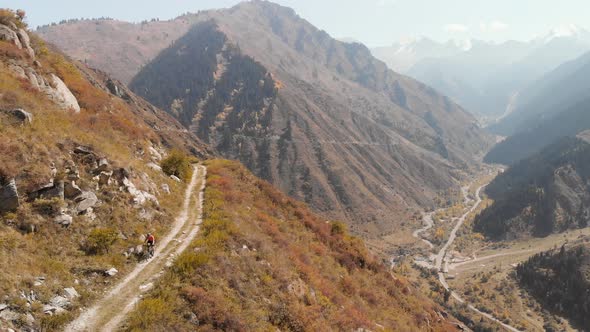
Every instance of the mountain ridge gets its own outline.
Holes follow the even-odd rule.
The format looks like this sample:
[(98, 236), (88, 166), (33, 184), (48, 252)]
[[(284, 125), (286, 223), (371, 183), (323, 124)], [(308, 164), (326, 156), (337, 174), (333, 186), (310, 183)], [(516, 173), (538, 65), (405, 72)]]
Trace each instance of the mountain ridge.
[[(266, 2), (256, 1), (239, 4), (227, 10), (207, 11), (181, 18), (199, 29), (211, 21), (217, 26), (200, 36), (190, 32), (170, 43), (166, 57), (157, 57), (141, 71), (131, 85), (135, 91), (181, 119), (183, 123), (227, 157), (239, 159), (258, 175), (270, 181), (292, 196), (310, 203), (318, 210), (347, 221), (358, 220), (353, 227), (354, 232), (373, 236), (387, 231), (417, 208), (434, 205), (434, 199), (478, 165), (477, 155), (487, 148), (492, 138), (481, 131), (474, 118), (447, 98), (418, 82), (392, 72), (381, 62), (373, 58), (366, 46), (338, 42), (300, 17), (291, 9)], [(194, 57), (208, 47), (220, 56), (207, 55), (210, 62), (198, 66), (203, 72), (202, 81), (188, 78), (184, 87), (167, 71), (170, 67), (180, 77), (185, 74), (172, 57), (181, 56)], [(76, 27), (89, 33), (90, 43), (100, 44), (101, 34), (83, 26), (102, 23), (82, 22)], [(249, 75), (259, 75), (262, 87), (268, 86), (267, 93), (250, 82)], [(46, 36), (58, 36), (60, 30), (58, 26), (44, 29)], [(248, 75), (235, 67), (240, 60), (250, 71)], [(175, 21), (155, 23), (170, 28)], [(144, 27), (148, 37), (152, 28), (148, 21)], [(79, 45), (69, 45), (74, 56)], [(181, 31), (188, 24), (177, 20)], [(160, 41), (158, 45), (164, 50), (168, 44)], [(139, 34), (139, 40), (150, 39)], [(168, 92), (158, 91), (158, 85)]]

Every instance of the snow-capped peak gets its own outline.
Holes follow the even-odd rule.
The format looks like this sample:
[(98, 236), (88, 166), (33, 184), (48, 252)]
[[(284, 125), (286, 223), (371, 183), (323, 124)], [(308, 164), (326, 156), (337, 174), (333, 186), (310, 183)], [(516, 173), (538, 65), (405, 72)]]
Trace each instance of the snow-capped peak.
[(555, 28), (549, 31), (549, 33), (544, 36), (536, 39), (546, 43), (550, 42), (555, 39), (560, 38), (587, 38), (590, 34), (587, 30), (575, 24), (567, 24)]

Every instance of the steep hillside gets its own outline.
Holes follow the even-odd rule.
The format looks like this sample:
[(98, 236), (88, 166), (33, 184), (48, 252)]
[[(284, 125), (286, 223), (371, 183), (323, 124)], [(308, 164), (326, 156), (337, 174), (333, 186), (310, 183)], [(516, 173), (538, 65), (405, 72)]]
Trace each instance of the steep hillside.
[[(534, 127), (515, 134), (507, 138), (493, 147), (487, 154), (483, 160), (489, 163), (498, 163), (508, 165), (514, 164), (537, 153), (555, 141), (563, 137), (574, 137), (580, 133), (590, 128), (590, 99), (587, 99), (577, 104), (576, 104), (556, 115), (545, 117)], [(536, 119), (529, 119), (533, 124)]]
[(141, 67), (149, 62), (165, 47), (171, 45), (174, 41), (187, 32), (192, 23), (190, 16), (181, 16), (174, 20), (168, 21), (161, 21), (153, 20), (149, 22), (145, 21), (139, 24), (135, 24), (113, 20), (73, 20), (55, 25), (39, 27), (36, 32), (45, 40), (54, 44), (70, 56), (83, 62), (91, 67), (103, 70), (110, 76), (128, 84)]
[(571, 108), (590, 97), (590, 53), (586, 53), (580, 57), (561, 65), (521, 91), (518, 98), (514, 104), (514, 111), (495, 125), (490, 126), (490, 130), (505, 136), (513, 135), (534, 128), (541, 122)]
[[(586, 243), (569, 247), (563, 247), (559, 250), (554, 250), (535, 255), (517, 267), (517, 276), (520, 284), (542, 303), (549, 311), (564, 315), (571, 320), (575, 327), (585, 331), (590, 330), (590, 297), (582, 295), (590, 293), (590, 246)], [(547, 331), (553, 331), (552, 327), (545, 326)]]
[[(422, 84), (389, 71), (384, 64), (374, 59), (363, 45), (339, 43), (297, 16), (292, 10), (265, 2), (255, 1), (242, 4), (228, 10), (204, 12), (182, 18), (197, 23), (170, 47), (168, 42), (160, 42), (162, 52), (139, 72), (130, 85), (134, 90), (157, 106), (167, 110), (200, 137), (227, 157), (238, 159), (258, 175), (270, 181), (294, 197), (309, 203), (315, 208), (343, 220), (355, 220), (359, 226), (354, 232), (368, 232), (372, 235), (388, 232), (415, 208), (434, 205), (434, 197), (456, 184), (463, 174), (477, 165), (476, 158), (488, 145), (489, 137), (480, 130), (472, 117), (453, 103)], [(110, 34), (89, 31), (89, 42), (100, 44), (100, 40), (111, 38)], [(72, 25), (83, 26), (95, 23), (83, 21), (63, 25), (66, 32)], [(42, 29), (45, 36), (52, 36), (48, 31), (60, 31), (59, 25)], [(125, 50), (128, 45), (114, 37), (110, 42), (120, 43), (117, 49)], [(122, 59), (132, 55), (135, 50), (118, 55)], [(150, 35), (142, 35), (139, 28), (139, 40), (147, 40)], [(183, 26), (179, 18), (169, 24)], [(102, 68), (112, 73), (113, 66)], [(95, 24), (119, 24), (108, 21)]]
[(590, 169), (590, 144), (577, 138), (563, 138), (532, 157), (522, 160), (500, 175), (486, 188), (486, 192), (494, 202), (477, 216), (474, 222), (475, 229), (493, 238), (507, 238), (522, 237), (530, 234), (534, 236), (543, 236), (573, 228), (587, 227), (590, 216), (590, 193), (589, 189)]
[[(384, 64), (374, 59), (363, 45), (340, 43), (300, 18), (290, 9), (262, 1), (253, 1), (225, 10), (203, 12), (167, 22), (146, 22), (142, 26), (113, 21), (80, 21), (41, 28), (40, 32), (72, 55), (85, 59), (108, 72), (116, 74), (118, 66), (130, 59), (154, 59), (133, 78), (132, 88), (154, 104), (169, 111), (185, 125), (227, 157), (238, 159), (258, 175), (270, 181), (294, 197), (310, 203), (317, 209), (344, 220), (356, 220), (363, 226), (353, 230), (375, 234), (391, 231), (392, 221), (403, 220), (414, 208), (434, 205), (433, 199), (446, 189), (455, 186), (462, 173), (477, 165), (476, 158), (487, 146), (491, 139), (478, 128), (474, 119), (459, 107), (422, 84), (389, 71)], [(156, 36), (152, 25), (164, 27), (174, 26), (178, 35), (168, 34), (174, 42)], [(111, 28), (125, 36), (132, 34), (146, 49), (109, 32)], [(86, 44), (73, 44), (65, 37), (85, 33)], [(100, 62), (104, 51), (88, 52), (103, 45), (109, 50), (109, 61)], [(188, 32), (187, 23), (193, 24)]]
[(302, 204), (287, 197), (264, 181), (258, 179), (236, 162), (215, 160), (208, 163), (208, 185), (206, 191), (205, 219), (199, 236), (147, 296), (139, 304), (126, 323), (126, 331), (152, 330), (169, 331), (267, 331), (279, 329), (283, 331), (355, 331), (361, 329), (403, 331), (448, 331), (457, 330), (456, 322), (438, 307), (425, 298), (406, 280), (397, 277), (370, 256), (360, 240), (348, 235), (343, 223), (329, 222), (313, 214)]
[(96, 298), (108, 286), (135, 266), (138, 260), (129, 250), (142, 242), (141, 236), (147, 232), (165, 233), (179, 209), (185, 186), (162, 172), (159, 163), (171, 147), (203, 156), (207, 153), (203, 144), (190, 134), (173, 118), (142, 100), (116, 82), (73, 62), (45, 45), (39, 38), (28, 33), (23, 22), (12, 11), (0, 10), (0, 267), (0, 329), (33, 330), (56, 330), (82, 306)]

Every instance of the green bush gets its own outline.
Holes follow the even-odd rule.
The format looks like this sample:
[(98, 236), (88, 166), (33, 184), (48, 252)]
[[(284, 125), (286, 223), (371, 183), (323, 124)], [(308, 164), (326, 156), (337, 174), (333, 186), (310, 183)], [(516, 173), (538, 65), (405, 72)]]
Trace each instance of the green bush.
[(189, 181), (192, 175), (192, 171), (191, 162), (194, 158), (188, 156), (180, 150), (172, 150), (168, 157), (161, 161), (161, 166), (163, 171), (169, 176), (173, 175), (178, 177), (186, 182)]
[(118, 234), (117, 231), (111, 228), (96, 228), (91, 231), (87, 238), (85, 245), (83, 249), (87, 254), (91, 255), (108, 253), (111, 246), (115, 243), (118, 238)]

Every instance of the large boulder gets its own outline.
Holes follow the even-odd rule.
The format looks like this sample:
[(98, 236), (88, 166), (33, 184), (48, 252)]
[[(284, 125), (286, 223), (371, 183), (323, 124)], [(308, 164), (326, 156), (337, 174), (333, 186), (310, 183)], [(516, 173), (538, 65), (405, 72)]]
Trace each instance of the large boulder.
[(19, 206), (19, 199), (17, 187), (15, 180), (16, 179), (12, 179), (8, 181), (3, 186), (0, 181), (0, 213), (3, 213), (16, 210)]
[(49, 86), (43, 89), (47, 96), (55, 102), (62, 108), (68, 110), (68, 109), (73, 111), (76, 113), (80, 113), (80, 107), (76, 98), (63, 81), (57, 76), (53, 74), (49, 74)]
[(30, 40), (29, 36), (25, 30), (23, 29), (19, 29), (16, 34), (17, 34), (18, 38), (19, 39), (22, 46), (27, 52), (29, 56), (33, 59), (35, 58), (35, 53), (30, 44)]
[(51, 183), (43, 187), (30, 195), (32, 199), (48, 199), (56, 198), (64, 200), (65, 196), (65, 186), (63, 181), (60, 181), (55, 184)]
[(20, 49), (22, 49), (22, 45), (20, 41), (16, 32), (7, 26), (5, 25), (0, 24), (0, 40), (6, 41), (12, 43), (18, 47)]
[(79, 293), (72, 287), (67, 287), (69, 288), (64, 288), (64, 293), (65, 297), (71, 300), (75, 298), (76, 298), (80, 297)]
[(92, 192), (90, 191), (85, 191), (74, 200), (79, 204), (77, 204), (76, 209), (79, 214), (83, 214), (85, 212), (89, 209), (92, 208), (98, 204), (98, 199), (96, 195)]
[(54, 222), (65, 227), (67, 227), (72, 224), (73, 220), (73, 217), (67, 214), (63, 213), (55, 217)]

